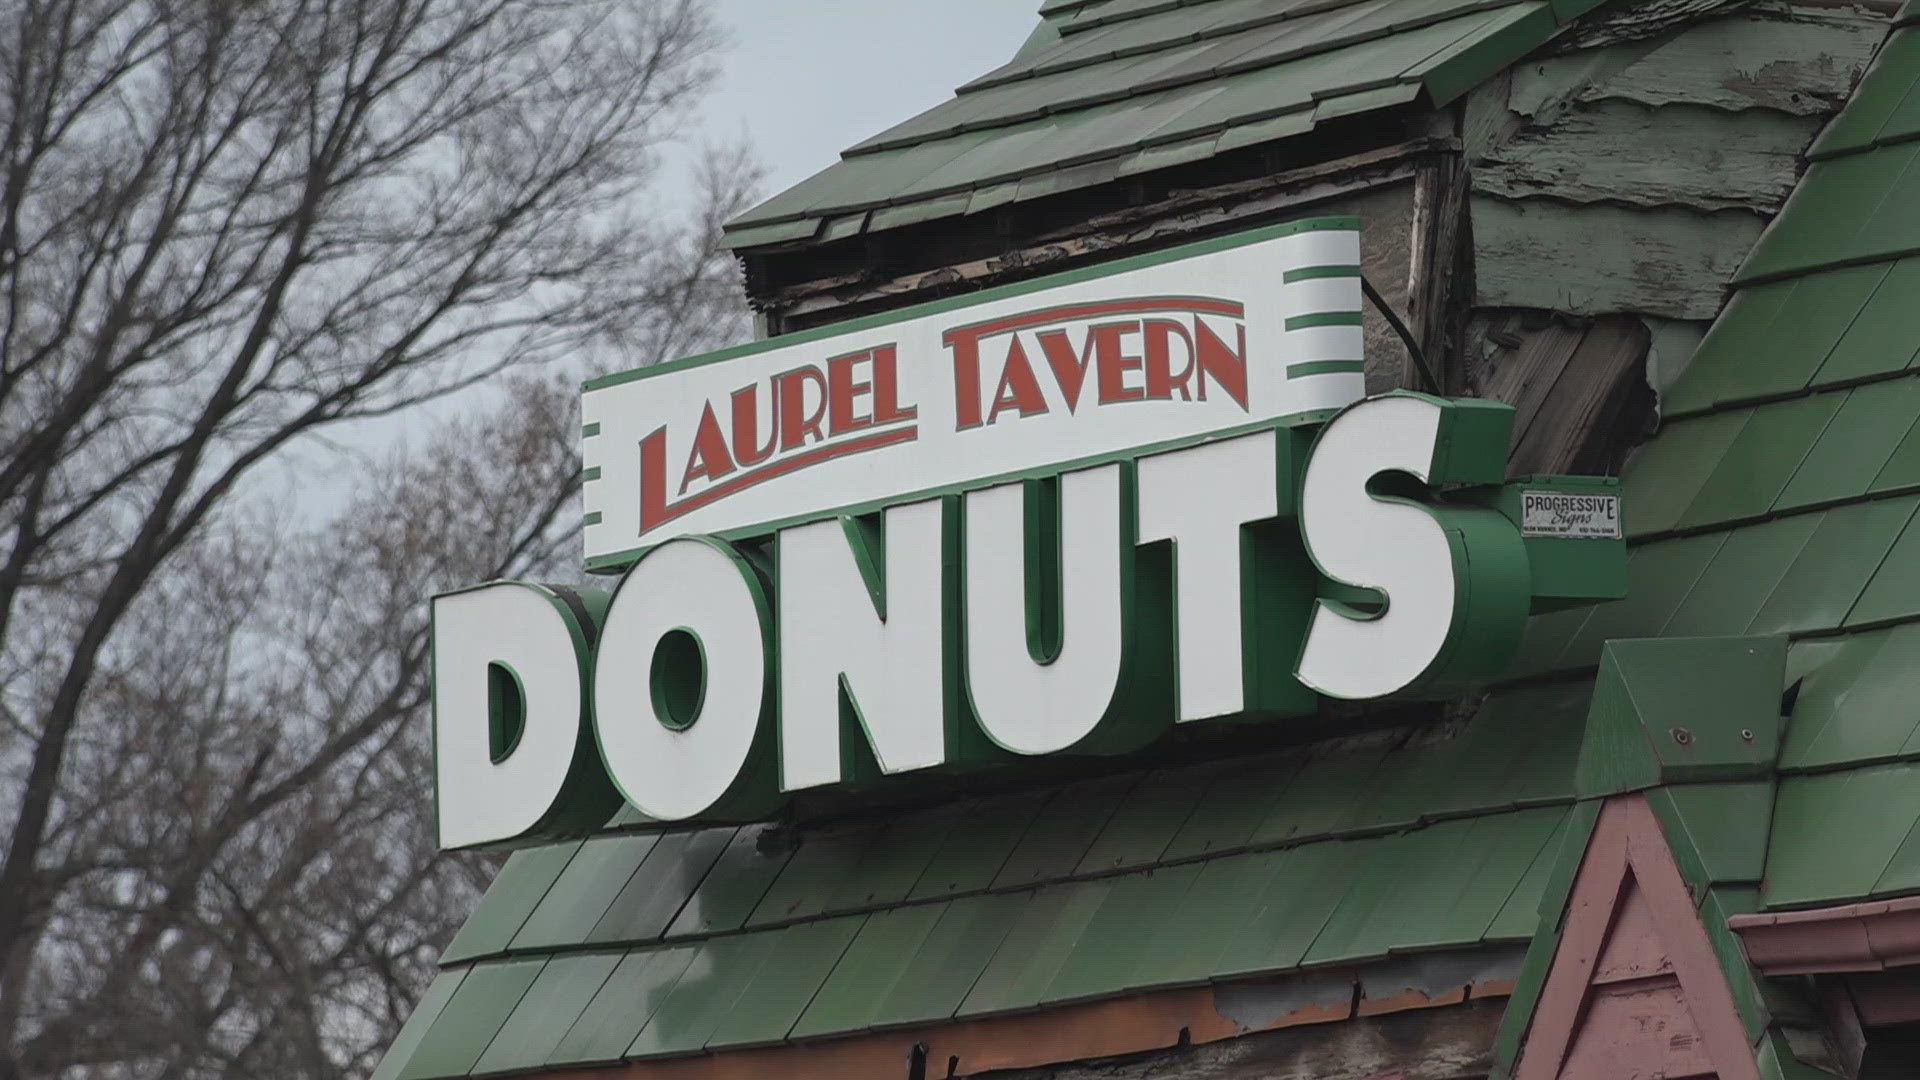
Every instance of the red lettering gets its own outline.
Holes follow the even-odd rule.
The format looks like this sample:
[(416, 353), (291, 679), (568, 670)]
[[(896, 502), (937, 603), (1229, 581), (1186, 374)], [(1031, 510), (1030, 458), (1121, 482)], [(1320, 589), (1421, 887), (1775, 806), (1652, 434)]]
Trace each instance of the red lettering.
[(855, 381), (854, 365), (872, 360), (872, 351), (865, 351), (831, 358), (827, 361), (828, 409), (828, 435), (832, 437), (870, 426), (874, 419), (867, 415), (855, 415), (855, 400), (871, 391), (871, 383)]
[(1207, 381), (1210, 377), (1244, 410), (1248, 409), (1245, 355), (1246, 349), (1244, 325), (1236, 325), (1237, 337), (1237, 350), (1230, 350), (1220, 338), (1201, 320), (1196, 318), (1195, 363), (1199, 370), (1199, 398), (1205, 401)]
[[(873, 419), (876, 425), (917, 418), (917, 406), (900, 406), (898, 400), (898, 383), (895, 345), (887, 344), (873, 350), (873, 366), (872, 385), (874, 406)], [(977, 417), (977, 388), (975, 389), (974, 408)]]
[(981, 408), (981, 394), (978, 353), (978, 333), (970, 329), (947, 331), (942, 340), (952, 350), (955, 390), (956, 431), (979, 427), (982, 423)]
[(1048, 407), (1025, 351), (1017, 335), (1010, 337), (1011, 345), (986, 423), (992, 424), (1001, 412), (1010, 408), (1016, 410), (1022, 417), (1047, 413)]
[[(1177, 389), (1181, 400), (1192, 400), (1187, 384), (1194, 372), (1192, 339), (1183, 324), (1175, 320), (1146, 319), (1142, 327), (1145, 375), (1145, 394), (1148, 399), (1169, 400)], [(1171, 341), (1175, 334), (1179, 336), (1185, 348), (1187, 363), (1176, 373), (1172, 370)]]
[(716, 480), (733, 471), (735, 466), (729, 454), (726, 441), (709, 402), (705, 407), (692, 444), (679, 492), (683, 495), (692, 481), (698, 478)]
[(1142, 389), (1125, 386), (1125, 377), (1128, 372), (1138, 370), (1142, 362), (1139, 356), (1124, 355), (1121, 351), (1121, 339), (1123, 335), (1139, 331), (1138, 321), (1097, 324), (1089, 330), (1090, 346), (1094, 354), (1097, 368), (1098, 402), (1103, 405), (1119, 402), (1143, 400), (1144, 395)]
[(1063, 330), (1048, 330), (1038, 334), (1037, 339), (1061, 390), (1070, 413), (1075, 411), (1089, 360), (1093, 352), (1094, 337), (1090, 332), (1083, 350), (1078, 355), (1074, 352)]
[[(817, 367), (805, 366), (773, 376), (780, 413), (780, 447), (782, 451), (794, 449), (807, 441), (823, 441), (826, 437), (820, 428), (827, 411), (827, 382)], [(816, 407), (809, 412), (806, 407), (806, 387), (811, 382), (818, 394)]]
[(764, 446), (759, 445), (757, 435), (759, 412), (757, 400), (757, 383), (734, 391), (731, 396), (732, 445), (734, 461), (741, 467), (749, 467), (767, 459), (774, 453), (778, 427), (773, 396), (770, 391), (769, 422), (769, 434)]
[(640, 530), (642, 534), (670, 517), (664, 491), (666, 484), (666, 427), (661, 427), (644, 437), (640, 444)]

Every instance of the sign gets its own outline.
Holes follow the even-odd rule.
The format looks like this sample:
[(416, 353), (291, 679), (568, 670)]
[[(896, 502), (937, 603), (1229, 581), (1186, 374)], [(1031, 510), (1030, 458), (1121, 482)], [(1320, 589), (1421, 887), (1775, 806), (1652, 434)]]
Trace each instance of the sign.
[[(1327, 699), (1448, 698), (1500, 674), (1530, 613), (1624, 594), (1624, 545), (1576, 537), (1619, 510), (1611, 479), (1504, 477), (1513, 413), (1505, 405), (1400, 392), (1360, 399), (1355, 223), (1344, 219), (1299, 224), (903, 313), (588, 388), (589, 564), (625, 570), (612, 591), (497, 582), (434, 598), (432, 667), (440, 841), (450, 849), (573, 835), (602, 825), (621, 805), (654, 822), (751, 821), (774, 813), (792, 793), (849, 784), (905, 784), (929, 772), (1007, 765), (1031, 756), (1131, 754), (1180, 724), (1308, 717)], [(1528, 523), (1579, 519), (1545, 536)]]
[(591, 569), (622, 567), (651, 545), (681, 535), (739, 536), (772, 525), (1122, 454), (1349, 404), (1363, 394), (1358, 219), (1328, 218), (1291, 223), (1213, 242), (999, 289), (589, 382), (583, 399), (587, 561)]
[(1528, 537), (1564, 537), (1619, 540), (1622, 536), (1620, 518), (1620, 497), (1616, 494), (1601, 495), (1525, 489), (1522, 494), (1522, 535)]

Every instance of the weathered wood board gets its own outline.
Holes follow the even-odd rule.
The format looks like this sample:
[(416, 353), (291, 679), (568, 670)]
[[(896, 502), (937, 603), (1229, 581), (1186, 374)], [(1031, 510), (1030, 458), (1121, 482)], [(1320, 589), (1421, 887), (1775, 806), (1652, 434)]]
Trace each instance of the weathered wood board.
[(1578, 205), (1540, 199), (1515, 202), (1477, 194), (1471, 203), (1476, 270), (1476, 306), (1535, 308), (1578, 315), (1632, 312), (1678, 319), (1712, 319), (1721, 305), (1725, 285), (1763, 231), (1767, 219), (1757, 213), (1734, 209), (1708, 213), (1670, 207), (1632, 208), (1608, 204)]
[(1797, 182), (1800, 154), (1820, 128), (1821, 119), (1761, 109), (1732, 113), (1687, 103), (1654, 108), (1623, 100), (1602, 100), (1574, 108), (1549, 126), (1524, 125), (1505, 143), (1491, 148), (1473, 170), (1474, 189), (1514, 199), (1542, 196), (1581, 202), (1620, 202), (1651, 206), (1680, 205), (1704, 209), (1749, 208), (1778, 209)]

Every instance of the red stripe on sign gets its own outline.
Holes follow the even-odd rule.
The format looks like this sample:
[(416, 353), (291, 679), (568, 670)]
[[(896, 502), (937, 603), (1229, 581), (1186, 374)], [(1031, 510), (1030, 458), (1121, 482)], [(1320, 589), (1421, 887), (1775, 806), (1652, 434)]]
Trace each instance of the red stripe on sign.
[(1037, 326), (1103, 316), (1175, 311), (1244, 318), (1244, 305), (1234, 301), (1206, 297), (1164, 296), (1133, 298), (1058, 306), (957, 327), (944, 332), (943, 343), (951, 345), (956, 336), (985, 337)]
[(744, 489), (837, 458), (916, 440), (918, 432), (917, 424), (873, 433), (816, 448), (778, 460), (728, 479), (694, 495), (662, 506), (653, 516), (646, 513), (646, 500), (642, 500), (641, 534)]

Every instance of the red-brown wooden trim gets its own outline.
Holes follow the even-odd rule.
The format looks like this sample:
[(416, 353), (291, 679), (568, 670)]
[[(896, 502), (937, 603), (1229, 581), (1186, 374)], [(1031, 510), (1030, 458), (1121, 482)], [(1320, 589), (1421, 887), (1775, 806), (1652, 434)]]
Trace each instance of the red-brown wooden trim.
[(1920, 964), (1920, 896), (1890, 900), (1864, 902), (1803, 911), (1734, 915), (1727, 924), (1740, 937), (1751, 963), (1763, 974), (1770, 976), (1864, 972)]
[[(1560, 939), (1522, 1048), (1515, 1080), (1577, 1080), (1590, 1076), (1590, 1069), (1570, 1069), (1568, 1063), (1576, 1038), (1591, 1019), (1587, 1010), (1602, 986), (1678, 984), (1679, 1008), (1690, 1018), (1713, 1068), (1710, 1074), (1722, 1080), (1759, 1080), (1758, 1068), (1729, 987), (1660, 826), (1642, 794), (1613, 797), (1604, 803), (1568, 899)], [(1609, 972), (1604, 979), (1595, 972), (1615, 933), (1629, 893), (1636, 889), (1643, 900), (1664, 957), (1654, 979), (1637, 978), (1638, 972)], [(1607, 1031), (1625, 1043), (1647, 1035), (1643, 1030)]]

